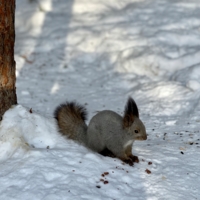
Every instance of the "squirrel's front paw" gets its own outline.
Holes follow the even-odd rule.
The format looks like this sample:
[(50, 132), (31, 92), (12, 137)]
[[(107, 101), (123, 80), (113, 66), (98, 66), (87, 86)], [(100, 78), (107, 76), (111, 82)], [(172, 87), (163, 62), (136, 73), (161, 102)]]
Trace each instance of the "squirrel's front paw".
[(131, 166), (135, 165), (133, 164), (135, 163), (131, 160), (133, 159), (128, 158), (130, 159), (127, 159), (123, 160), (123, 161)]
[(140, 163), (139, 162), (139, 158), (136, 156), (132, 155), (128, 157), (132, 160), (132, 162)]

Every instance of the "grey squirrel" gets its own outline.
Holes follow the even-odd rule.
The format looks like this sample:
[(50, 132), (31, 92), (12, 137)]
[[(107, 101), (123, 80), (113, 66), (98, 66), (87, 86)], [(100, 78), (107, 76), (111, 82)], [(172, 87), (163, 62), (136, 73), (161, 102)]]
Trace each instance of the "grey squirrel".
[(147, 136), (145, 126), (139, 118), (139, 112), (136, 103), (130, 96), (125, 106), (124, 117), (121, 116), (115, 112), (108, 110), (104, 110), (93, 116), (87, 127), (85, 122), (87, 114), (85, 107), (75, 102), (67, 102), (58, 106), (54, 113), (55, 117), (57, 120), (60, 132), (68, 138), (76, 141), (82, 144), (96, 152), (100, 153), (104, 155), (111, 155), (116, 157), (127, 163), (132, 166), (134, 162), (140, 162), (137, 156), (132, 155), (132, 145), (135, 140), (146, 140)]

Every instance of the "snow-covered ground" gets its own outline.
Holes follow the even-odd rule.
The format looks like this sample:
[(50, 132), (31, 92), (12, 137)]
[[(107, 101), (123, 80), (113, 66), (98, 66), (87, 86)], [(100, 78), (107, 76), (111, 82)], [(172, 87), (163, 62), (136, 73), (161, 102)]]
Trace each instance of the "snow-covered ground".
[[(48, 200), (110, 199), (127, 200), (177, 200), (200, 199), (200, 59), (200, 0), (194, 0), (84, 0), (16, 0), (16, 31), (15, 58), (17, 65), (17, 86), (18, 106), (13, 107), (5, 113), (0, 126), (0, 199), (5, 200), (43, 199)], [(123, 163), (119, 160), (99, 155), (72, 141), (64, 139), (59, 135), (53, 116), (53, 112), (57, 105), (67, 100), (76, 100), (87, 107), (89, 118), (87, 124), (92, 116), (100, 110), (109, 109), (123, 114), (125, 104), (128, 96), (132, 96), (138, 104), (140, 116), (146, 127), (148, 135), (147, 141), (134, 142), (133, 153), (139, 156), (140, 162), (132, 167)]]

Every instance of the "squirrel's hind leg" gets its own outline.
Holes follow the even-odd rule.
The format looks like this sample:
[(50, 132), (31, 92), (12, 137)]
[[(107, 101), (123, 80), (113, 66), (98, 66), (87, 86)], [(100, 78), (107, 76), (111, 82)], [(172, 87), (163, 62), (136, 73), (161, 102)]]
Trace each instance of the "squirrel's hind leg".
[(108, 149), (106, 148), (100, 152), (99, 153), (104, 156), (115, 158), (117, 157)]

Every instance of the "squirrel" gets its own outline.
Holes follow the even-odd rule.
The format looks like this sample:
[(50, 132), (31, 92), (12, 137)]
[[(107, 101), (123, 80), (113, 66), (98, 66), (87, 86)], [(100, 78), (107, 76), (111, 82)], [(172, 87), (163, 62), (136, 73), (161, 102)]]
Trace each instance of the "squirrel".
[(147, 136), (145, 127), (143, 123), (139, 118), (139, 113), (138, 108), (134, 100), (130, 96), (125, 107), (124, 115), (123, 117), (113, 111), (107, 110), (101, 111), (91, 118), (88, 127), (85, 122), (86, 121), (87, 113), (85, 107), (75, 102), (67, 102), (57, 107), (54, 113), (54, 115), (57, 120), (59, 131), (65, 136), (70, 139), (74, 140), (90, 149), (103, 155), (108, 155), (116, 157), (127, 163), (131, 166), (136, 162), (140, 162), (139, 161), (138, 157), (132, 154), (132, 145), (135, 140), (146, 140)]

